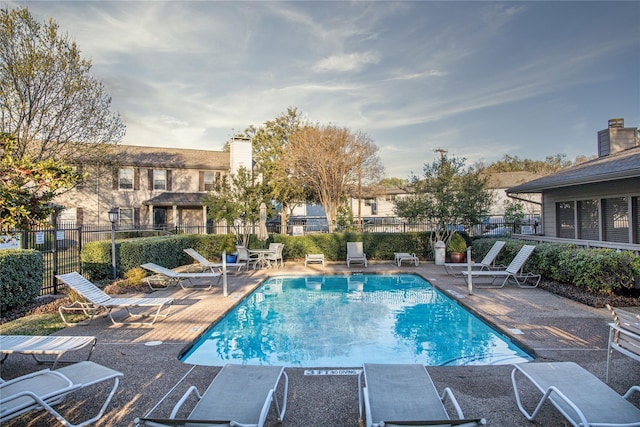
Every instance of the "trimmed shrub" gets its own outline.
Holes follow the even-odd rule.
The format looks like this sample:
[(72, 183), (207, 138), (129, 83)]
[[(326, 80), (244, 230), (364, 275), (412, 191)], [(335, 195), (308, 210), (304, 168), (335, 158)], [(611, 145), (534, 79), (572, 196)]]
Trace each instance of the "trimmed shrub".
[(43, 262), (41, 252), (34, 250), (0, 250), (0, 311), (5, 311), (17, 307), (31, 303), (39, 296), (42, 284), (43, 276)]

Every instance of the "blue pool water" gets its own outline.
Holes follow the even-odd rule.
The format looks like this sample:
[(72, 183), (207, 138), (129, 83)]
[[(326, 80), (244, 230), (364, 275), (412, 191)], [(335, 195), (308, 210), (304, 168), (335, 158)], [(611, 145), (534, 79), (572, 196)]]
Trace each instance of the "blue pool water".
[(517, 363), (531, 360), (530, 356), (505, 337), (418, 276), (410, 275), (354, 275), (340, 276), (278, 277), (267, 280), (233, 310), (208, 330), (180, 360), (189, 364), (219, 366), (228, 363), (262, 364), (267, 365), (278, 364), (290, 367), (357, 367), (365, 363), (420, 363), (428, 366), (447, 365), (481, 365)]

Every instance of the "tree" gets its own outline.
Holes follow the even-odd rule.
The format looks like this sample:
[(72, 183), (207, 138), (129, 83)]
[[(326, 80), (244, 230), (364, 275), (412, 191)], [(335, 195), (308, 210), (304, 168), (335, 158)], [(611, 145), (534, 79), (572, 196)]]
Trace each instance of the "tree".
[(296, 170), (291, 168), (283, 160), (283, 154), (289, 145), (291, 136), (302, 124), (301, 113), (295, 108), (289, 108), (285, 112), (272, 121), (268, 121), (259, 128), (250, 127), (245, 132), (252, 140), (253, 156), (261, 173), (266, 192), (271, 194), (272, 198), (281, 205), (281, 233), (286, 233), (287, 220), (296, 206), (306, 201), (308, 194), (306, 187), (299, 182), (296, 175)]
[(251, 171), (245, 168), (240, 168), (236, 174), (230, 176), (230, 180), (225, 179), (221, 183), (217, 184), (215, 190), (209, 193), (204, 202), (208, 209), (208, 218), (215, 220), (224, 220), (227, 224), (232, 226), (235, 233), (238, 238), (238, 243), (248, 248), (249, 237), (255, 224), (259, 221), (259, 208), (261, 203), (265, 201), (263, 196), (264, 192), (261, 184), (255, 180)]
[(485, 169), (485, 173), (515, 172), (524, 171), (542, 175), (548, 175), (556, 172), (562, 169), (572, 166), (572, 162), (566, 159), (566, 155), (562, 154), (557, 154), (553, 156), (548, 156), (543, 160), (520, 159), (518, 156), (505, 155), (502, 159), (488, 165)]
[(0, 116), (0, 131), (14, 135), (16, 139), (13, 155), (17, 159), (27, 156), (36, 162), (47, 159), (95, 163), (97, 157), (104, 155), (104, 146), (119, 142), (124, 134), (125, 126), (118, 115), (110, 112), (111, 98), (106, 95), (102, 84), (90, 75), (91, 61), (81, 58), (78, 46), (65, 34), (59, 34), (59, 26), (51, 18), (46, 24), (40, 24), (32, 17), (26, 7), (10, 9), (5, 8), (0, 11), (0, 101), (2, 110)]
[(475, 168), (465, 169), (465, 158), (447, 157), (446, 152), (442, 151), (440, 157), (431, 164), (424, 164), (424, 176), (421, 180), (418, 176), (412, 176), (412, 194), (408, 197), (394, 201), (394, 211), (396, 215), (412, 220), (425, 220), (433, 224), (435, 233), (433, 239), (447, 242), (457, 225), (464, 225), (467, 229), (481, 222), (487, 215), (494, 198), (488, 188), (488, 177)]
[(333, 230), (339, 207), (344, 201), (347, 195), (358, 194), (364, 184), (377, 181), (382, 173), (383, 168), (377, 155), (378, 149), (369, 137), (361, 132), (352, 132), (348, 129), (330, 125), (324, 126), (307, 124), (299, 128), (291, 135), (289, 143), (283, 153), (283, 162), (286, 168), (291, 171), (301, 185), (308, 189), (313, 198), (321, 203), (325, 210), (330, 230)]
[(18, 159), (13, 157), (15, 142), (15, 137), (7, 134), (0, 134), (0, 229), (7, 231), (14, 229), (22, 229), (27, 230), (46, 221), (62, 207), (50, 203), (56, 196), (70, 189), (79, 181), (80, 177), (72, 167), (63, 165), (51, 159), (47, 160), (35, 161), (25, 157)]

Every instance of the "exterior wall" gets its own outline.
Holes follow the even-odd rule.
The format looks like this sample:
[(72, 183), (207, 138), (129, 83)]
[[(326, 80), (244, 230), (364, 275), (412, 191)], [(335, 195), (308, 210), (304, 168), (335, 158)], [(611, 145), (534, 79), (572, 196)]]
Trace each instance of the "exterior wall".
[(637, 178), (629, 179), (612, 182), (606, 182), (583, 185), (552, 190), (548, 190), (543, 193), (543, 220), (544, 236), (557, 237), (556, 226), (556, 202), (575, 202), (588, 199), (599, 199), (619, 197), (640, 197), (640, 177)]
[[(225, 153), (212, 151), (207, 152), (216, 164), (207, 165), (202, 163), (203, 159), (196, 159), (201, 163), (197, 166), (185, 165), (184, 161), (178, 160), (175, 166), (167, 165), (167, 153), (171, 155), (171, 150), (158, 147), (158, 156), (153, 155), (154, 148), (145, 148), (153, 154), (146, 153), (144, 159), (148, 164), (137, 166), (135, 155), (131, 157), (131, 164), (122, 164), (119, 168), (133, 168), (135, 172), (134, 189), (118, 189), (118, 168), (82, 166), (82, 172), (87, 175), (84, 184), (58, 197), (54, 202), (65, 207), (58, 220), (94, 225), (109, 225), (108, 212), (112, 207), (135, 209), (135, 225), (145, 228), (153, 226), (153, 207), (144, 203), (155, 197), (172, 193), (207, 193), (201, 190), (201, 172), (208, 171), (219, 172), (222, 176), (229, 173), (228, 166), (218, 164), (221, 158), (224, 163)], [(166, 208), (166, 225), (173, 225), (182, 223), (192, 225), (202, 225), (206, 223), (203, 206), (168, 206), (164, 203), (156, 208)], [(249, 151), (246, 150), (247, 142), (241, 140), (239, 144), (234, 141), (231, 146), (232, 153), (240, 147), (235, 153), (237, 163), (243, 165), (251, 165), (251, 142), (248, 142)], [(163, 170), (170, 171), (167, 181), (168, 190), (152, 190), (149, 173), (154, 170)], [(181, 155), (194, 157), (194, 152), (175, 150)], [(162, 159), (157, 166), (152, 163), (155, 158)]]

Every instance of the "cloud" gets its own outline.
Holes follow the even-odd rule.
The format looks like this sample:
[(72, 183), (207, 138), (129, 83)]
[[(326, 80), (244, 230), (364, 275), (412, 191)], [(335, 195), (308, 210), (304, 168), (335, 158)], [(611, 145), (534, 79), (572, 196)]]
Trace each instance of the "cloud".
[(338, 72), (359, 71), (366, 65), (371, 64), (377, 64), (380, 60), (380, 55), (375, 52), (365, 52), (361, 53), (357, 53), (334, 55), (323, 59), (317, 62), (313, 68), (316, 71), (321, 72), (340, 71)]

